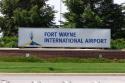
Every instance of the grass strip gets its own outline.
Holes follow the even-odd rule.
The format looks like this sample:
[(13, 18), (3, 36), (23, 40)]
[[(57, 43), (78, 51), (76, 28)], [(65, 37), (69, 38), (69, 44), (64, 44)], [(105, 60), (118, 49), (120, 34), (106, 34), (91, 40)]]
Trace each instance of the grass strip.
[(36, 62), (32, 63), (30, 62), (31, 63), (27, 62), (0, 62), (0, 72), (3, 73), (125, 73), (125, 63), (42, 63)]

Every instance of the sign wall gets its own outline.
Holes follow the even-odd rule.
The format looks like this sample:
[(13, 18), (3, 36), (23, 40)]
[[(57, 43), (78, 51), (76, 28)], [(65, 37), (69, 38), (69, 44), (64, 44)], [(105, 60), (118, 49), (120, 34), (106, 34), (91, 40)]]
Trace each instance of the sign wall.
[(110, 29), (69, 29), (53, 28), (19, 28), (19, 41), (18, 46), (21, 47), (81, 47), (86, 48), (84, 47), (91, 48), (109, 48), (110, 46), (111, 33)]

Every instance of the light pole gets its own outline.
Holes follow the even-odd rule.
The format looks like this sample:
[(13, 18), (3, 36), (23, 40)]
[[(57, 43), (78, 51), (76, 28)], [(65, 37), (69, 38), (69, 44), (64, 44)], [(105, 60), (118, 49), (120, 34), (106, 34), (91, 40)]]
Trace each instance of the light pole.
[(58, 28), (61, 28), (61, 24), (62, 16), (62, 0), (60, 0), (60, 27)]

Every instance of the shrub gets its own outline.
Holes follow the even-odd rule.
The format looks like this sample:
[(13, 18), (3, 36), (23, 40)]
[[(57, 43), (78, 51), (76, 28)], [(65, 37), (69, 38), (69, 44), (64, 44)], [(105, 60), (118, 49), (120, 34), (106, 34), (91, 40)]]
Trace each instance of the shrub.
[(125, 39), (115, 39), (117, 40), (112, 40), (111, 43), (111, 48), (114, 49), (124, 49), (125, 47)]
[(17, 47), (18, 42), (18, 38), (16, 37), (3, 37), (1, 38), (0, 39), (0, 47), (11, 47), (9, 48)]

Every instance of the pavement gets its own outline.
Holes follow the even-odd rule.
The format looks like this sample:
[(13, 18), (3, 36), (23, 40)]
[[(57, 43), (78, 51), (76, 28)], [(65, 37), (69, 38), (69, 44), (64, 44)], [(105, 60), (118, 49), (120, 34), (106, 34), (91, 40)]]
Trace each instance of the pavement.
[(29, 74), (25, 73), (1, 73), (0, 76), (0, 83), (125, 83), (125, 74), (123, 73), (72, 73), (74, 74), (70, 73), (27, 73)]

